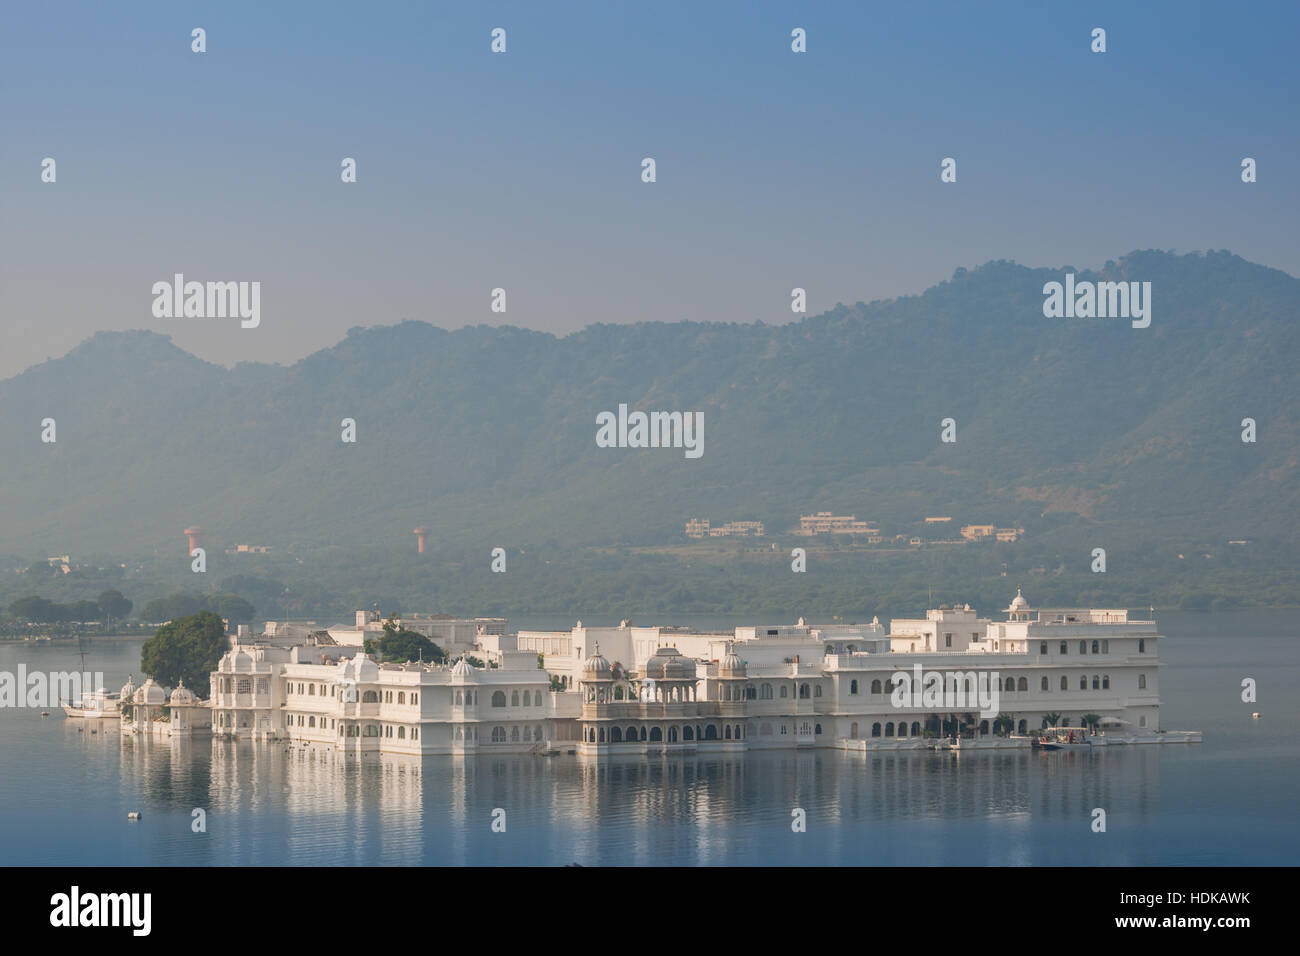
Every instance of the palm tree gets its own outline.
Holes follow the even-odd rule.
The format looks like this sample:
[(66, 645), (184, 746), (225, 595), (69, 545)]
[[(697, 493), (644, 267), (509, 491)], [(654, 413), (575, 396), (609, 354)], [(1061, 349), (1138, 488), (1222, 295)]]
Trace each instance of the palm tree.
[(1044, 718), (1050, 727), (1056, 727), (1062, 715), (1058, 712), (1052, 712), (1044, 715)]
[(1082, 716), (1081, 720), (1089, 729), (1091, 733), (1095, 734), (1097, 727), (1102, 719), (1100, 715), (1093, 713), (1089, 713)]

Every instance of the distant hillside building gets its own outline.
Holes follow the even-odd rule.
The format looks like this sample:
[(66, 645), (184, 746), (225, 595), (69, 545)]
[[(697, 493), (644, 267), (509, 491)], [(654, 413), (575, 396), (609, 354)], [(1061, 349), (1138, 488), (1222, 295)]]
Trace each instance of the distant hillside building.
[(963, 526), (960, 530), (962, 537), (972, 541), (992, 536), (996, 530), (994, 525), (971, 525)]
[(801, 516), (799, 529), (796, 533), (806, 536), (822, 534), (855, 534), (872, 535), (879, 534), (879, 529), (871, 525), (870, 522), (858, 520), (855, 515), (835, 515), (830, 512), (818, 512), (812, 515)]
[(924, 520), (926, 524), (934, 524), (947, 523), (952, 521), (951, 516), (937, 516), (933, 517), (926, 517)]
[(763, 536), (765, 532), (763, 523), (756, 521), (732, 521), (716, 527), (712, 527), (709, 519), (692, 519), (686, 522), (685, 530), (686, 536), (694, 538), (732, 536)]

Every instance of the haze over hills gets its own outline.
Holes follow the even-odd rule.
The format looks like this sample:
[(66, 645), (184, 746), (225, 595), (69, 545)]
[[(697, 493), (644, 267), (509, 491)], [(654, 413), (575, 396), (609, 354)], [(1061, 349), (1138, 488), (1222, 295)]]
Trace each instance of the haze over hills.
[[(437, 547), (474, 551), (528, 544), (557, 548), (681, 543), (686, 519), (760, 520), (779, 533), (815, 509), (857, 514), (890, 531), (932, 515), (952, 515), (956, 523), (1014, 525), (1069, 546), (1142, 541), (1291, 541), (1300, 509), (1300, 436), (1296, 422), (1300, 280), (1222, 252), (1182, 255), (1145, 250), (1091, 271), (991, 262), (912, 297), (837, 308), (787, 325), (670, 323), (596, 325), (562, 338), (511, 327), (469, 327), (449, 332), (418, 321), (352, 331), (343, 341), (287, 367), (243, 363), (230, 370), (203, 362), (154, 332), (100, 333), (69, 353), (0, 383), (0, 432), (7, 462), (0, 478), (0, 553), (28, 556), (86, 552), (184, 558), (182, 528), (201, 523), (213, 550), (250, 542), (305, 556), (321, 549), (415, 551), (411, 528), (426, 524)], [(1082, 279), (1150, 281), (1151, 327), (1135, 330), (1126, 319), (1045, 319), (1042, 288), (1071, 270)], [(703, 412), (704, 455), (691, 461), (678, 449), (598, 449), (596, 415), (622, 403), (635, 409)], [(340, 420), (356, 419), (358, 443), (340, 442)], [(956, 419), (957, 443), (940, 443), (940, 420)], [(40, 442), (40, 421), (57, 420), (57, 443)], [(1240, 441), (1245, 417), (1257, 421), (1258, 443)]]

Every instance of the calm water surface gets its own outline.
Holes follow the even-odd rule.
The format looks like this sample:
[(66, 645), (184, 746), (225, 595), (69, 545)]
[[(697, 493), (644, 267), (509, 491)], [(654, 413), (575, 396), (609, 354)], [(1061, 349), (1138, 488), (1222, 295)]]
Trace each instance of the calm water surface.
[[(24, 709), (0, 709), (0, 864), (315, 865), (370, 864), (441, 865), (781, 865), (1064, 865), (1297, 864), (1300, 857), (1295, 795), (1300, 788), (1300, 650), (1293, 613), (1264, 611), (1206, 615), (1160, 615), (1162, 726), (1205, 731), (1202, 745), (1113, 748), (1097, 754), (1012, 752), (953, 757), (923, 752), (868, 757), (831, 751), (617, 760), (594, 765), (574, 757), (344, 758), (331, 751), (218, 741), (170, 742), (121, 737), (112, 721), (93, 734), (81, 722)], [(74, 645), (0, 644), (0, 671), (80, 669)], [(139, 670), (139, 640), (93, 642), (86, 662), (114, 689)], [(1108, 812), (1108, 833), (1090, 832), (1090, 810), (1100, 805)], [(1259, 703), (1239, 701), (1243, 676), (1259, 681)], [(807, 812), (807, 833), (791, 832), (791, 810)], [(206, 811), (207, 833), (191, 832), (193, 809)], [(506, 810), (506, 833), (491, 832), (493, 809)], [(127, 822), (126, 813), (139, 809), (144, 821)]]

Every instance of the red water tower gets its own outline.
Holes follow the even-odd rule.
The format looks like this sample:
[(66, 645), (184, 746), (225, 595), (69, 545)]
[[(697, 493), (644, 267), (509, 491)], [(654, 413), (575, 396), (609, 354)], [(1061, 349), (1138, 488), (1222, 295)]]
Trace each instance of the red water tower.
[(198, 526), (192, 526), (186, 528), (183, 533), (187, 536), (188, 542), (188, 547), (187, 554), (192, 554), (195, 548), (200, 547), (200, 536), (204, 533), (204, 529)]

